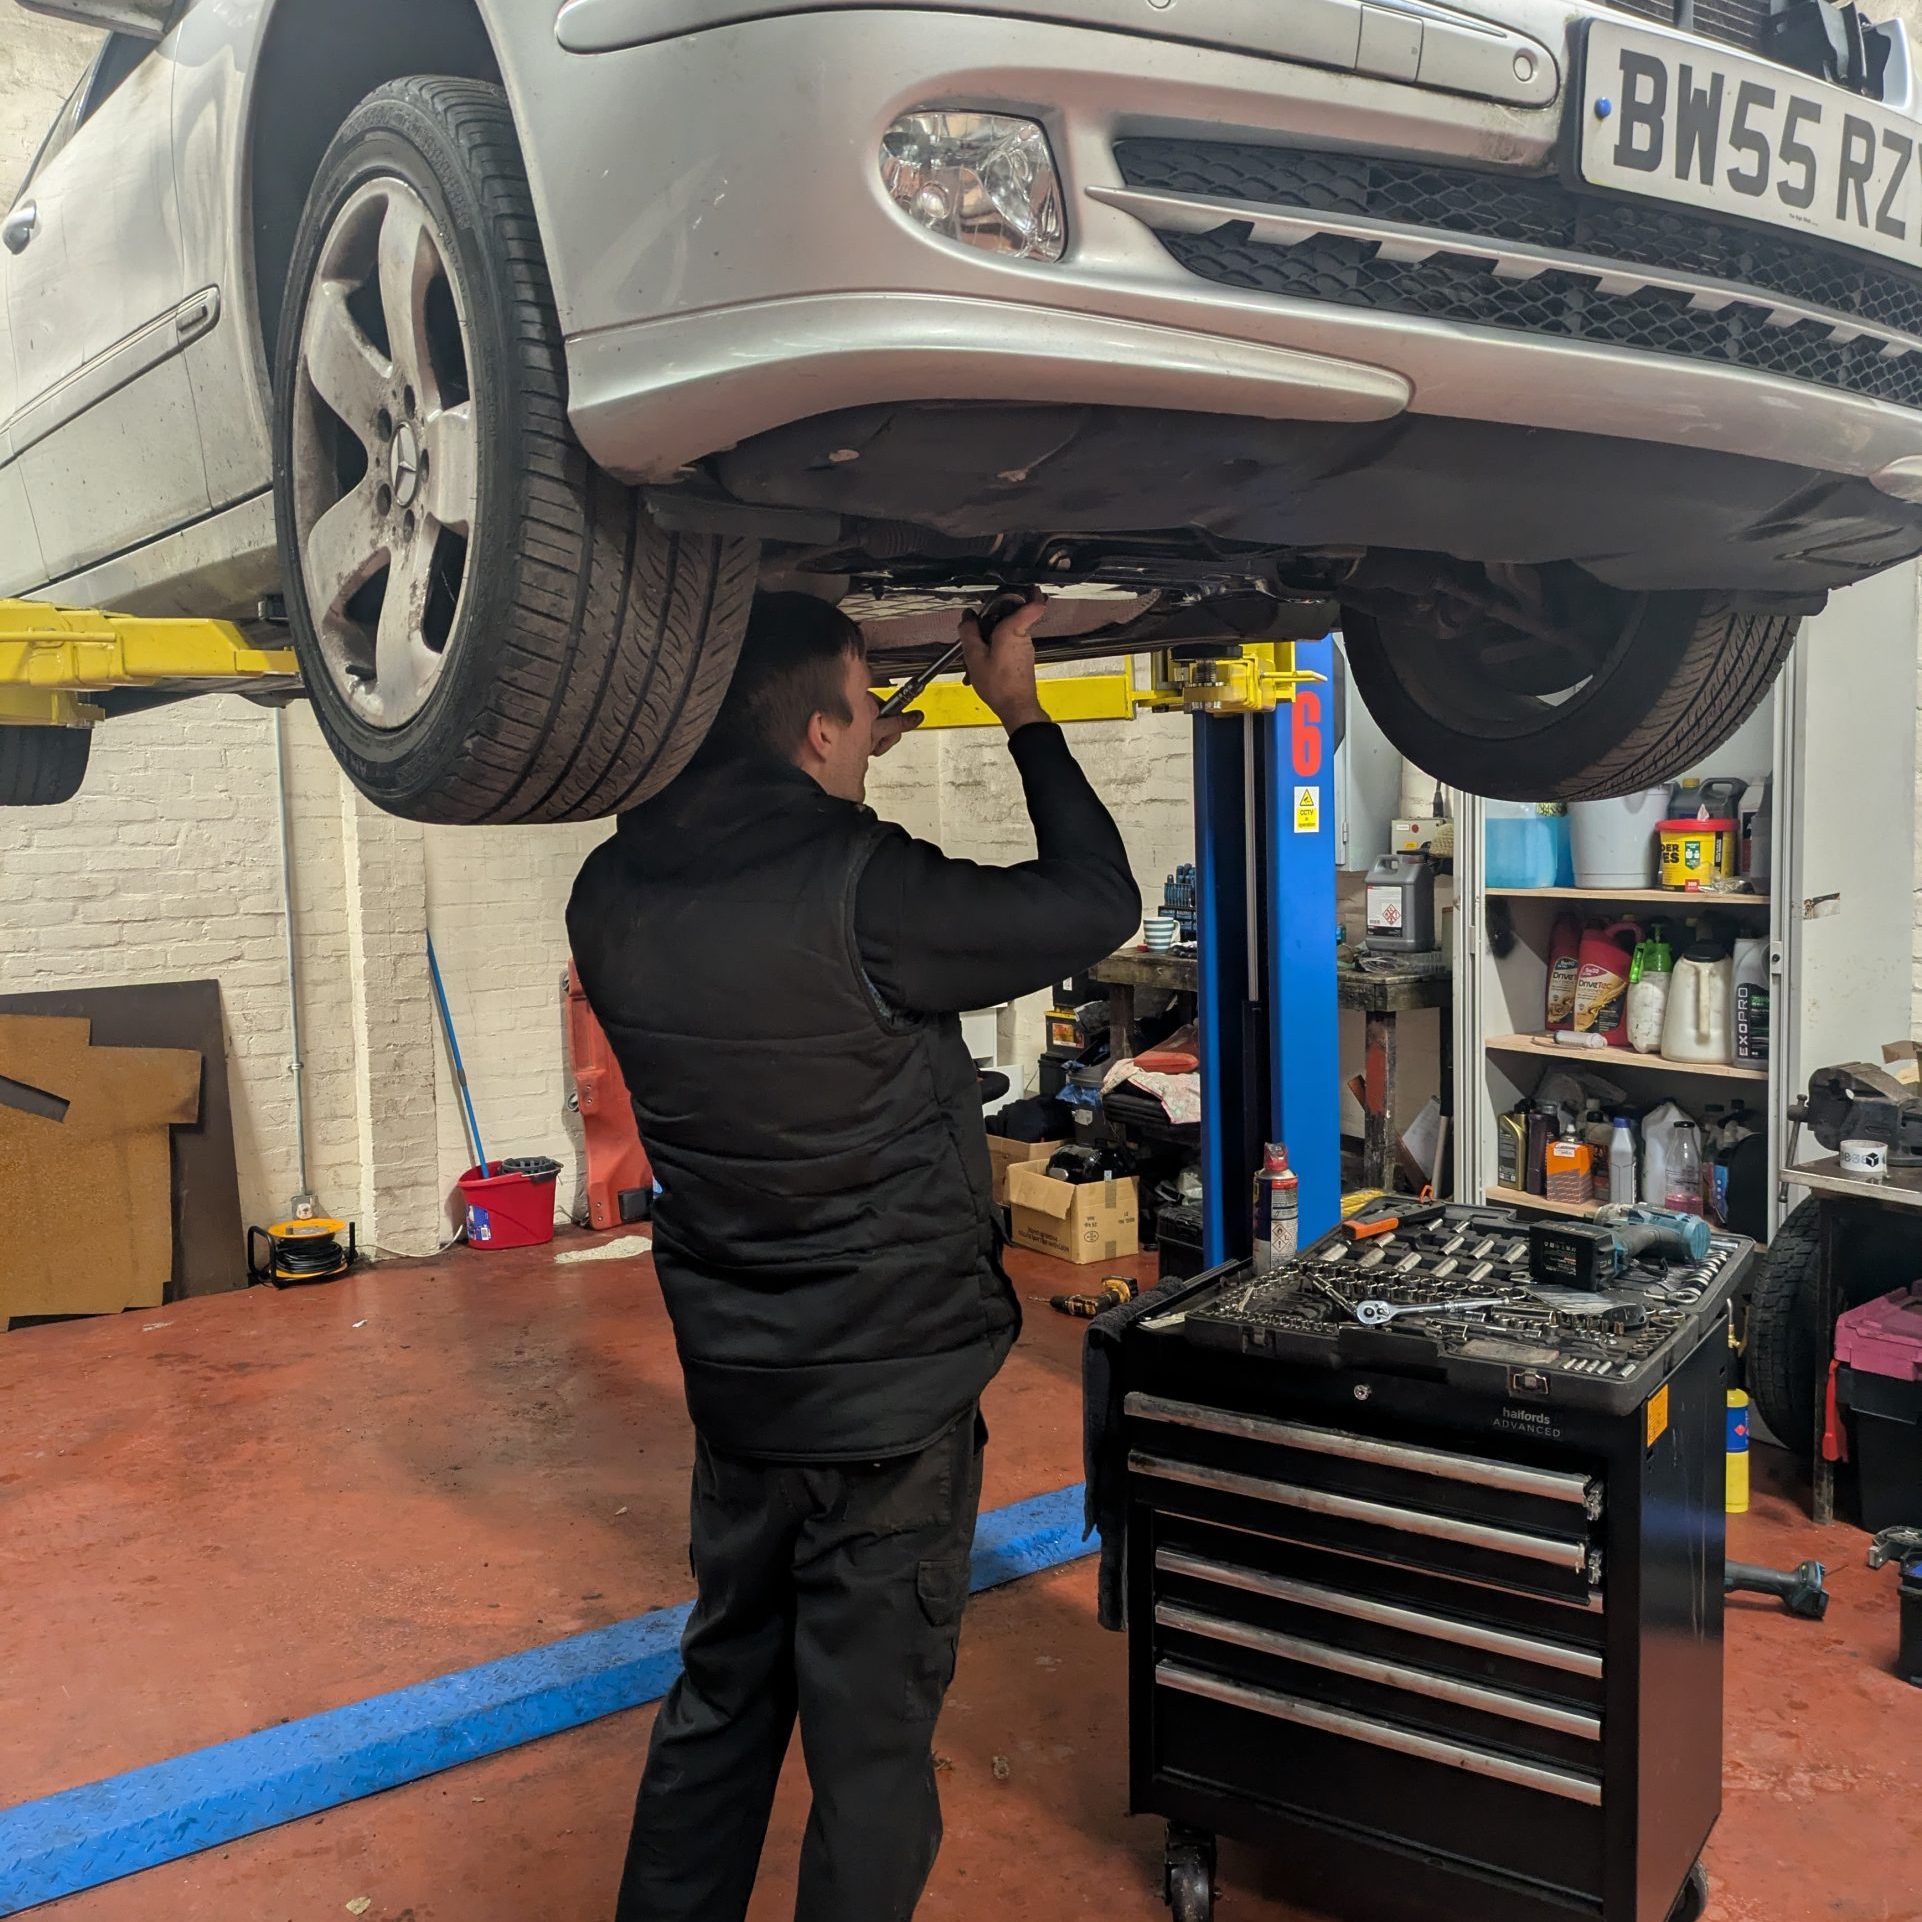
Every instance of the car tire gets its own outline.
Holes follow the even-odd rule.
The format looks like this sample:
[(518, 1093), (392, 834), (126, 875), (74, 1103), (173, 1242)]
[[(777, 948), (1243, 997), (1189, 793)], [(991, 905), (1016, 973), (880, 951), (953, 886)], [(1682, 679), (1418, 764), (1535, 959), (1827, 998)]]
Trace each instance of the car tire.
[(382, 86), (355, 110), (324, 156), (296, 237), (278, 347), (274, 429), (276, 509), (290, 629), (320, 728), (354, 785), (385, 810), (428, 823), (545, 822), (591, 819), (633, 806), (673, 778), (703, 737), (730, 679), (757, 577), (754, 542), (661, 530), (640, 497), (590, 462), (567, 423), (563, 343), (511, 110), (497, 85), (420, 76)]
[(1809, 1461), (1814, 1449), (1818, 1355), (1821, 1351), (1818, 1292), (1820, 1220), (1817, 1202), (1807, 1199), (1785, 1217), (1758, 1263), (1746, 1321), (1746, 1379), (1756, 1410), (1778, 1442), (1798, 1458)]
[(72, 800), (81, 788), (89, 761), (92, 729), (37, 726), (0, 726), (0, 807), (55, 806)]
[(1605, 657), (1579, 685), (1542, 694), (1504, 686), (1491, 664), (1514, 635), (1495, 626), (1451, 640), (1357, 611), (1344, 611), (1343, 632), (1350, 667), (1363, 702), (1392, 744), (1428, 775), (1447, 785), (1487, 797), (1525, 801), (1592, 800), (1632, 793), (1661, 784), (1708, 755), (1732, 734), (1768, 693), (1800, 627), (1800, 616), (1740, 612), (1719, 600), (1693, 595), (1641, 596)]

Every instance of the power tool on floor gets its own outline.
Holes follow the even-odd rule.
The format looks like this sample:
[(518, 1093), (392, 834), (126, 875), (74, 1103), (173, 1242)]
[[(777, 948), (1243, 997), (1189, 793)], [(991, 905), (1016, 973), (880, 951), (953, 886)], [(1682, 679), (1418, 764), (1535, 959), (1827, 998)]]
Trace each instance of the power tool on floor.
[(1825, 1569), (1820, 1561), (1807, 1560), (1787, 1572), (1731, 1561), (1725, 1565), (1724, 1593), (1751, 1592), (1775, 1597), (1788, 1612), (1812, 1621), (1824, 1619), (1830, 1597), (1824, 1585)]
[(1129, 1277), (1111, 1276), (1103, 1278), (1097, 1292), (1058, 1294), (1050, 1297), (1050, 1306), (1057, 1311), (1079, 1318), (1090, 1319), (1111, 1307), (1125, 1304), (1135, 1299), (1139, 1292), (1139, 1284)]

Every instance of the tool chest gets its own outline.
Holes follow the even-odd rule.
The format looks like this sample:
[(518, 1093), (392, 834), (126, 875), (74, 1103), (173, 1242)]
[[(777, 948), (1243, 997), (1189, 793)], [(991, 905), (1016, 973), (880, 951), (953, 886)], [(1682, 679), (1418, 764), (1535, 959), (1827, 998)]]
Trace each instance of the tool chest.
[[(1179, 1915), (1203, 1916), (1213, 1835), (1224, 1832), (1276, 1850), (1279, 1894), (1357, 1922), (1666, 1922), (1700, 1901), (1696, 1860), (1720, 1807), (1725, 1306), (1748, 1258), (1748, 1243), (1718, 1238), (1708, 1261), (1650, 1282), (1647, 1316), (1616, 1317), (1625, 1332), (1606, 1377), (1593, 1364), (1610, 1342), (1585, 1304), (1560, 1333), (1534, 1300), (1362, 1326), (1342, 1317), (1340, 1293), (1325, 1286), (1333, 1236), (1259, 1288), (1240, 1267), (1201, 1276), (1128, 1332), (1118, 1371), (1126, 1484), (1132, 1802), (1171, 1819), (1171, 1896)], [(1609, 1294), (1617, 1306), (1638, 1284), (1633, 1274)]]

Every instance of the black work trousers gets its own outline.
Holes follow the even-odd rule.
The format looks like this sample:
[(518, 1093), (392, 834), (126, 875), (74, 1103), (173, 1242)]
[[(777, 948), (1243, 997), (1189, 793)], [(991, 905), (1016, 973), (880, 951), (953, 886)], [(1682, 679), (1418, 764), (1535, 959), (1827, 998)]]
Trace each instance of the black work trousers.
[(683, 1672), (663, 1702), (652, 1732), (615, 1922), (740, 1922), (746, 1913), (781, 1767), (797, 1717), (813, 1800), (800, 1857), (796, 1922), (909, 1922), (942, 1837), (931, 1744), (938, 1713), (952, 1676), (981, 1484), (982, 1424), (973, 1414), (925, 1450), (907, 1457), (850, 1465), (761, 1465), (723, 1456), (698, 1440), (692, 1499), (692, 1540), (698, 1597), (682, 1643)]

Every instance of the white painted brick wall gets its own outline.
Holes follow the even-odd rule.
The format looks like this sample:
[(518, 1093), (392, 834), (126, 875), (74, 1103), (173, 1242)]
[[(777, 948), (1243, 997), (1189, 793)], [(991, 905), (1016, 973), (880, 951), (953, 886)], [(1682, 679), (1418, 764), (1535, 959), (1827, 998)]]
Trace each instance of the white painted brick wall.
[[(568, 1102), (574, 1088), (566, 1050), (562, 985), (569, 955), (563, 914), (580, 864), (610, 829), (605, 822), (566, 827), (428, 829), (425, 840), (427, 911), (488, 1157), (548, 1154), (563, 1163), (555, 1194), (560, 1213), (574, 1218), (585, 1211), (581, 1127)], [(467, 1144), (455, 1088), (442, 1051), (437, 1152), (438, 1178), (448, 1189), (474, 1161)]]

